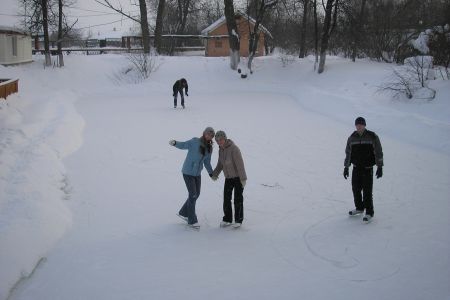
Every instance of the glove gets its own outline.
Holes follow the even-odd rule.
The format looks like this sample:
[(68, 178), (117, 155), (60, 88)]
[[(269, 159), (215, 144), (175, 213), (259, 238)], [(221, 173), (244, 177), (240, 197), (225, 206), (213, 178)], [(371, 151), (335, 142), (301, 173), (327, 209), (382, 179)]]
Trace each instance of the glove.
[(378, 167), (376, 173), (376, 177), (377, 179), (382, 177), (383, 176), (383, 172), (382, 167)]
[(184, 95), (189, 96), (187, 92), (184, 93), (186, 94)]
[(176, 142), (175, 140), (170, 140), (169, 143), (169, 145), (174, 146), (175, 146)]
[(346, 167), (344, 169), (343, 175), (346, 180), (349, 176), (349, 169), (350, 168)]
[(243, 188), (244, 188), (246, 184), (246, 180), (241, 180), (241, 184)]

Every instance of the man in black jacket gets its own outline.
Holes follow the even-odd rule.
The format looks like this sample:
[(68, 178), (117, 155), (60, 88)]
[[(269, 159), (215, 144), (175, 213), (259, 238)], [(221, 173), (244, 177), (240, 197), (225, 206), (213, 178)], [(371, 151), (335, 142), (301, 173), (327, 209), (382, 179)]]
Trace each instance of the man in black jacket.
[(177, 106), (177, 96), (179, 92), (181, 96), (181, 104), (183, 108), (185, 108), (184, 101), (183, 88), (185, 89), (185, 93), (187, 97), (188, 95), (188, 85), (186, 79), (182, 78), (181, 79), (176, 81), (173, 86), (174, 106), (175, 109)]
[(373, 218), (374, 213), (372, 193), (373, 185), (373, 166), (377, 164), (376, 178), (382, 177), (383, 173), (382, 169), (383, 165), (383, 154), (381, 144), (378, 136), (373, 132), (366, 129), (366, 122), (364, 118), (358, 117), (355, 121), (355, 125), (356, 129), (348, 139), (345, 151), (346, 155), (344, 163), (344, 170), (343, 175), (346, 180), (349, 175), (349, 167), (353, 163), (352, 180), (352, 187), (355, 206), (354, 210), (349, 211), (349, 215), (353, 216), (358, 215), (366, 211), (363, 221), (368, 222)]

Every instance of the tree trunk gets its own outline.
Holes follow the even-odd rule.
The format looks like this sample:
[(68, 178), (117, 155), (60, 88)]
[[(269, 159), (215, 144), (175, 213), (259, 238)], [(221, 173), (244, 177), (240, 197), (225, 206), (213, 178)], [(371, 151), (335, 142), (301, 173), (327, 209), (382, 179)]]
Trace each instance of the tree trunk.
[(272, 0), (271, 1), (261, 0), (259, 7), (256, 12), (255, 22), (254, 27), (252, 32), (250, 29), (250, 24), (249, 27), (250, 34), (249, 43), (249, 51), (248, 68), (252, 74), (252, 62), (256, 54), (257, 49), (260, 35), (259, 31), (259, 27), (263, 20), (265, 15), (266, 11), (276, 5), (278, 1)]
[(162, 44), (162, 36), (163, 18), (165, 6), (165, 0), (159, 0), (158, 7), (156, 22), (155, 30), (154, 47), (155, 47), (157, 52), (161, 54)]
[(187, 21), (187, 17), (189, 12), (190, 0), (185, 0), (184, 4), (184, 8), (182, 21), (181, 26), (181, 33), (184, 33)]
[(314, 69), (315, 71), (318, 63), (318, 27), (317, 8), (317, 0), (314, 0), (314, 27), (315, 45), (315, 60)]
[(189, 12), (190, 0), (178, 0), (178, 21), (176, 33), (179, 34), (183, 34), (185, 30), (187, 19), (188, 14)]
[(230, 66), (232, 70), (236, 70), (239, 64), (240, 60), (240, 41), (238, 33), (234, 10), (233, 0), (224, 0), (225, 8), (225, 15), (226, 19), (229, 38), (230, 50)]
[(300, 49), (299, 58), (304, 58), (306, 55), (306, 28), (307, 24), (308, 8), (308, 4), (310, 0), (304, 0), (304, 10), (302, 24), (301, 32)]
[(142, 41), (143, 45), (144, 53), (150, 53), (150, 47), (149, 38), (150, 38), (148, 22), (147, 13), (147, 9), (146, 0), (139, 0), (140, 13), (140, 17), (141, 23), (140, 21), (142, 36)]
[(63, 29), (62, 23), (63, 21), (63, 2), (62, 0), (58, 0), (59, 17), (58, 22), (58, 39), (57, 46), (58, 50), (59, 64), (58, 62), (59, 67), (63, 67), (64, 65), (64, 60), (62, 50)]
[(251, 73), (253, 72), (252, 69), (252, 62), (256, 54), (256, 50), (258, 45), (259, 35), (257, 32), (259, 25), (258, 21), (257, 20), (254, 29), (255, 31), (251, 33), (250, 32), (249, 51), (250, 49), (248, 61), (248, 66), (247, 66)]
[(356, 30), (353, 42), (352, 49), (352, 61), (354, 62), (356, 61), (357, 51), (361, 38), (364, 16), (364, 12), (365, 8), (366, 0), (362, 0), (360, 13), (358, 17), (358, 19), (355, 30)]
[(333, 6), (334, 0), (327, 0), (327, 2), (325, 10), (325, 17), (322, 34), (320, 53), (320, 58), (318, 72), (319, 74), (323, 72), (324, 70), (325, 65), (326, 53), (328, 48), (328, 44), (331, 32), (331, 23)]
[(44, 33), (44, 46), (45, 52), (44, 50), (45, 56), (45, 66), (51, 66), (51, 59), (49, 43), (48, 22), (48, 11), (47, 0), (41, 0), (42, 6), (43, 27)]

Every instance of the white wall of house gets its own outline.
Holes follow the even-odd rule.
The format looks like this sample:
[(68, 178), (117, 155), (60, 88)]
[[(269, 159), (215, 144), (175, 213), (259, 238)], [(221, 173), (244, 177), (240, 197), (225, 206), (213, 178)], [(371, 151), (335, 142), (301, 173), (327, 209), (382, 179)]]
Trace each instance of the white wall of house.
[(22, 33), (16, 33), (9, 31), (0, 29), (0, 64), (5, 65), (16, 64), (30, 62), (32, 61), (32, 46), (31, 37)]

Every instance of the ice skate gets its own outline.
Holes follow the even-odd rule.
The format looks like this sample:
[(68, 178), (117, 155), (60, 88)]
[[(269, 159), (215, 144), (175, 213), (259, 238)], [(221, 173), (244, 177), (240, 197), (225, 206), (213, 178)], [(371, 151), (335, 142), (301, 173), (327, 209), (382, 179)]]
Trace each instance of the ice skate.
[(351, 216), (355, 216), (359, 215), (363, 213), (363, 212), (364, 211), (355, 209), (350, 211), (349, 210), (349, 215)]
[(235, 223), (231, 226), (235, 229), (237, 229), (241, 227), (242, 223)]
[(176, 215), (181, 219), (186, 222), (188, 222), (188, 218), (181, 215), (177, 213)]
[(196, 223), (192, 224), (188, 224), (187, 226), (190, 228), (198, 230), (200, 229), (200, 225), (199, 223)]
[(371, 222), (371, 221), (373, 217), (370, 215), (366, 214), (363, 218), (363, 222), (367, 224), (367, 223)]
[(220, 223), (220, 227), (223, 227), (221, 228), (226, 227), (227, 227), (231, 225), (232, 223), (224, 221), (221, 221)]

